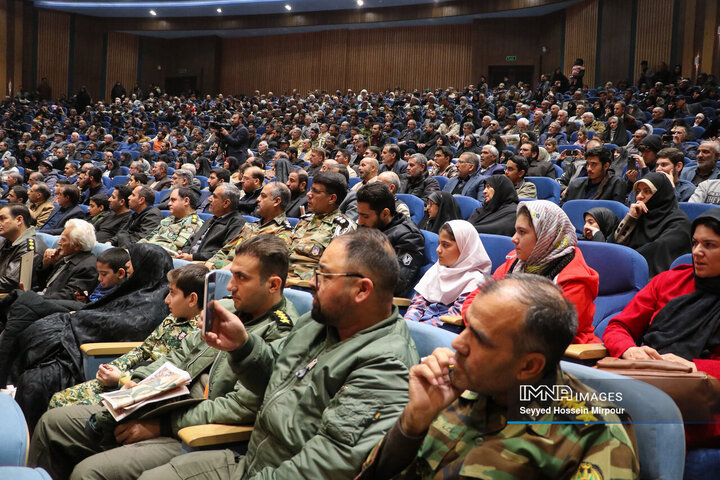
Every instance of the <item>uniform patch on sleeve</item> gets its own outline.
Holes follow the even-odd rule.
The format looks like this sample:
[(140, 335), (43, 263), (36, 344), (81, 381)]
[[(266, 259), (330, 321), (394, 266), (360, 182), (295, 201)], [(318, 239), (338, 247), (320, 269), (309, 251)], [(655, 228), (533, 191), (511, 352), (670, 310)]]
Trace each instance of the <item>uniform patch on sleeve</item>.
[(588, 462), (581, 462), (576, 472), (572, 478), (571, 476), (571, 480), (604, 480), (604, 477), (599, 467), (598, 466)]
[(403, 265), (407, 266), (411, 265), (412, 261), (412, 257), (409, 253), (405, 253), (400, 259), (403, 264)]

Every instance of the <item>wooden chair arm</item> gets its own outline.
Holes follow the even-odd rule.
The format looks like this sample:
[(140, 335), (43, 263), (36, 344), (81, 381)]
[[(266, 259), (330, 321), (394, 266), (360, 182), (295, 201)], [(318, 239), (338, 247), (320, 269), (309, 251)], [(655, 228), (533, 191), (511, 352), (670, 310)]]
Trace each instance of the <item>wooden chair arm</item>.
[(101, 343), (91, 343), (83, 344), (79, 347), (83, 353), (87, 355), (122, 355), (139, 346), (142, 345), (142, 342), (105, 342)]
[(458, 326), (464, 326), (464, 322), (462, 321), (462, 317), (458, 315), (444, 315), (440, 317), (441, 322), (447, 323)]
[(573, 344), (569, 345), (565, 352), (565, 356), (575, 359), (582, 360), (594, 360), (603, 358), (608, 355), (608, 349), (602, 344), (595, 343), (591, 344)]
[(399, 307), (407, 307), (411, 304), (411, 300), (407, 298), (398, 297), (394, 297), (393, 300), (393, 304)]
[(0, 293), (0, 298), (3, 298), (7, 296), (9, 294), (5, 293)]
[(221, 444), (248, 441), (253, 431), (253, 426), (224, 425), (220, 424), (206, 424), (182, 428), (178, 433), (179, 438), (189, 447), (196, 448)]
[(308, 280), (296, 279), (288, 279), (286, 282), (286, 286), (289, 287), (293, 287), (310, 288), (310, 281)]

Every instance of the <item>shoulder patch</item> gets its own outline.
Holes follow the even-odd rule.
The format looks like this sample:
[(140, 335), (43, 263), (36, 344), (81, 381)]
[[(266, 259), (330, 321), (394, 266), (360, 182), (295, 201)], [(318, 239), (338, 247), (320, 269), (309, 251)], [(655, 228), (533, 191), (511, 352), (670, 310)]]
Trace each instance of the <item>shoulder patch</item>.
[(341, 226), (342, 227), (346, 227), (350, 225), (350, 223), (348, 219), (342, 215), (338, 215), (333, 218), (333, 223), (335, 223)]
[(284, 311), (279, 309), (271, 312), (270, 318), (281, 326), (286, 327), (292, 328), (293, 324), (291, 320)]
[(605, 480), (602, 472), (598, 466), (588, 462), (581, 462), (578, 467), (576, 472), (570, 480)]
[(412, 263), (412, 257), (409, 253), (405, 253), (400, 259), (403, 265), (408, 266)]

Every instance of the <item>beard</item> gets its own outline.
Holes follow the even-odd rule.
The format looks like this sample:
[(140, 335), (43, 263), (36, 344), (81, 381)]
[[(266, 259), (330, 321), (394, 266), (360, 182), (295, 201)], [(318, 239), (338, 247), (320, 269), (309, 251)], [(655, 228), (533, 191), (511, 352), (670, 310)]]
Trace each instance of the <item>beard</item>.
[(318, 298), (313, 292), (314, 299), (311, 314), (312, 319), (321, 324), (327, 326), (331, 326), (335, 324), (334, 318), (328, 315), (323, 311)]

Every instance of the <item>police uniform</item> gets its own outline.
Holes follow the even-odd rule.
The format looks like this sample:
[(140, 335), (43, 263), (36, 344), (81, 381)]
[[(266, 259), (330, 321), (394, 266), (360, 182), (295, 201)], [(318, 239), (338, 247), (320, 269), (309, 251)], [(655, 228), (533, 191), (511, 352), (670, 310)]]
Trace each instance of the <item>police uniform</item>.
[(290, 269), (287, 280), (295, 279), (308, 280), (313, 276), (313, 271), (325, 249), (333, 238), (355, 230), (357, 225), (337, 209), (325, 215), (309, 214), (302, 216), (292, 233), (290, 252)]
[(235, 256), (235, 249), (237, 245), (255, 236), (263, 234), (269, 234), (277, 236), (290, 245), (290, 239), (292, 232), (292, 227), (285, 217), (287, 216), (283, 213), (262, 225), (258, 222), (250, 223), (246, 223), (238, 235), (231, 240), (206, 262), (213, 269), (220, 269), (231, 263)]
[[(142, 344), (123, 355), (107, 363), (117, 368), (122, 372), (119, 384), (124, 384), (130, 378), (133, 368), (147, 362), (151, 362), (166, 355), (181, 344), (182, 340), (191, 332), (197, 329), (198, 316), (191, 319), (177, 319), (170, 314), (161, 323), (145, 340)], [(112, 389), (111, 387), (104, 387), (97, 379), (93, 379), (53, 394), (48, 407), (50, 409), (74, 404), (97, 405), (101, 403), (100, 394)]]
[[(582, 402), (575, 400), (555, 401), (542, 405), (534, 401), (529, 407), (550, 406), (550, 412), (527, 417), (523, 420), (537, 423), (508, 424), (508, 408), (496, 404), (490, 398), (466, 391), (460, 398), (444, 410), (434, 421), (426, 435), (418, 437), (409, 437), (401, 431), (398, 421), (378, 446), (373, 450), (356, 480), (377, 479), (424, 479), (443, 480), (465, 478), (516, 480), (543, 479), (549, 478), (579, 480), (637, 479), (639, 471), (636, 440), (629, 416), (623, 413), (593, 413), (592, 408), (617, 408), (606, 402)], [(567, 385), (575, 392), (585, 394), (594, 392), (572, 376), (562, 373), (558, 367), (556, 385)], [(608, 423), (570, 423), (600, 421)], [(562, 411), (554, 414), (556, 406)]]
[(188, 241), (203, 225), (203, 221), (199, 218), (197, 214), (193, 213), (179, 219), (171, 215), (163, 219), (160, 223), (148, 238), (140, 240), (138, 243), (146, 242), (155, 244), (174, 251), (178, 251), (182, 249)]
[[(8, 293), (15, 289), (19, 288), (21, 263), (23, 255), (29, 252), (33, 252), (34, 260), (34, 265), (40, 264), (46, 247), (42, 240), (36, 237), (36, 232), (34, 228), (30, 227), (23, 232), (13, 243), (8, 240), (0, 237), (0, 293)], [(37, 279), (33, 278), (33, 287), (37, 283)], [(27, 285), (25, 289), (30, 289), (31, 285)]]

